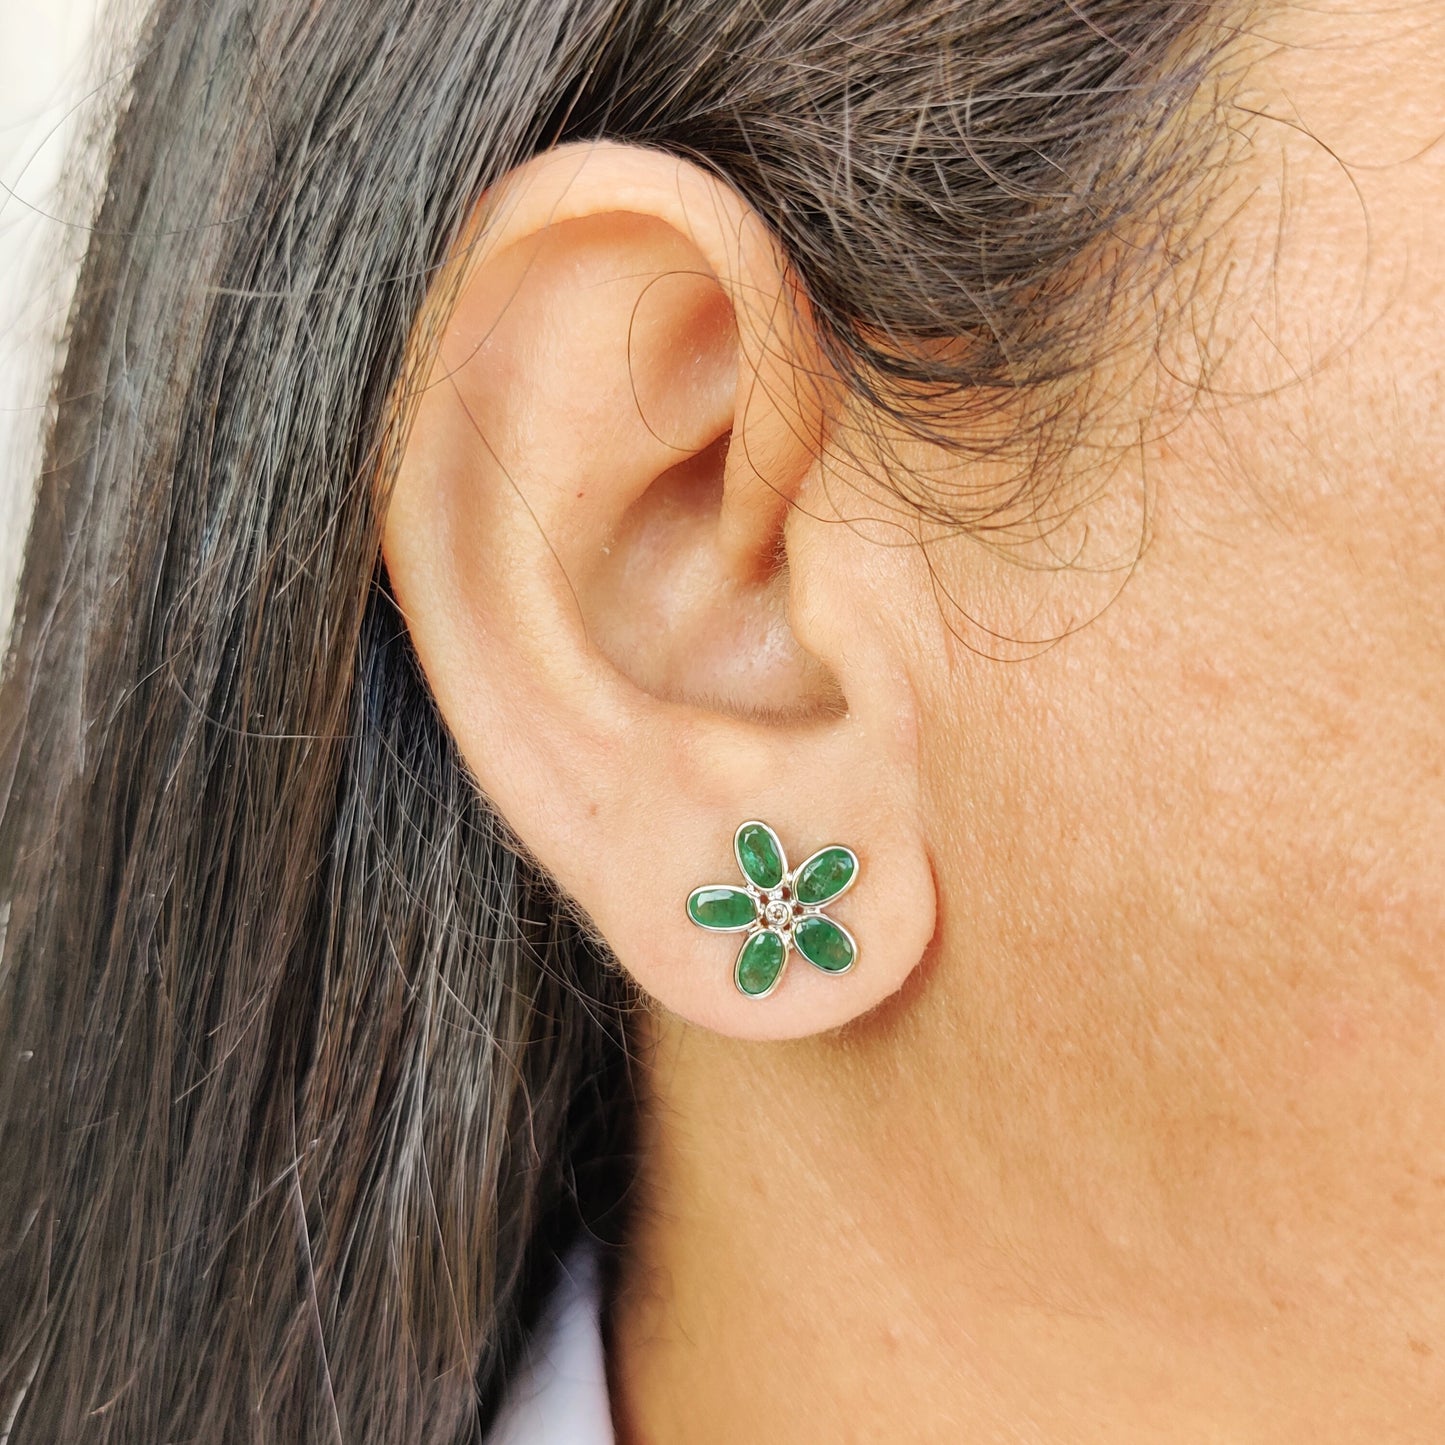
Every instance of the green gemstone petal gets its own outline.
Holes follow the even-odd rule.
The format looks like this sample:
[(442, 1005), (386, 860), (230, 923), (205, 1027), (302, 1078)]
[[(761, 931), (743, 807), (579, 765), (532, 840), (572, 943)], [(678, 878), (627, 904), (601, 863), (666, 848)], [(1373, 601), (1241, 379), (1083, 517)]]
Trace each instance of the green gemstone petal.
[(771, 930), (762, 930), (747, 938), (738, 954), (735, 967), (735, 983), (741, 992), (751, 997), (759, 997), (770, 991), (779, 980), (788, 947), (781, 935)]
[(759, 888), (770, 889), (779, 885), (786, 870), (785, 852), (775, 832), (764, 823), (753, 821), (742, 823), (735, 836), (735, 852), (741, 871)]
[(857, 871), (857, 859), (850, 849), (834, 844), (814, 854), (799, 867), (796, 880), (796, 897), (805, 905), (821, 905), (839, 896), (853, 881)]
[(710, 885), (694, 889), (687, 899), (687, 912), (692, 921), (705, 928), (717, 931), (735, 931), (752, 926), (756, 919), (756, 911), (752, 898), (743, 889), (722, 885)]
[(856, 946), (849, 932), (821, 914), (800, 919), (794, 930), (793, 943), (809, 962), (828, 972), (840, 973), (851, 967), (856, 958)]

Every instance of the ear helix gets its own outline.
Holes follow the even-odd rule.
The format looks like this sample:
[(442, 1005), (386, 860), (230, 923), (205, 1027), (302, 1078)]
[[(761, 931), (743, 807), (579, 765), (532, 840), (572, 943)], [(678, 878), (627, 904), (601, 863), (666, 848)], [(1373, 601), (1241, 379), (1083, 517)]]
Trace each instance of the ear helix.
[(852, 849), (835, 843), (820, 848), (790, 871), (785, 850), (777, 833), (764, 822), (749, 819), (736, 828), (733, 843), (734, 857), (744, 880), (743, 885), (709, 884), (693, 889), (685, 904), (691, 921), (707, 931), (745, 935), (734, 960), (733, 977), (737, 991), (752, 999), (766, 998), (779, 987), (790, 952), (797, 950), (813, 967), (830, 974), (844, 974), (856, 965), (859, 949), (851, 932), (823, 911), (851, 888), (859, 875), (859, 859)]

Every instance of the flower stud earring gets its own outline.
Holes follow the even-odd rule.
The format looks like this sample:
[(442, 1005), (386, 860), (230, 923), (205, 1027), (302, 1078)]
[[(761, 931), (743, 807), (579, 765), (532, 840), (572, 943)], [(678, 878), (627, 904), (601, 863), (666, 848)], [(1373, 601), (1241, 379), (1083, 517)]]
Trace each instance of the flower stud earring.
[(791, 872), (779, 836), (767, 824), (754, 820), (741, 823), (734, 836), (734, 854), (745, 881), (742, 887), (720, 884), (699, 886), (690, 893), (686, 905), (689, 919), (708, 931), (746, 934), (733, 966), (736, 989), (750, 998), (765, 998), (778, 987), (790, 949), (795, 949), (821, 971), (841, 975), (855, 965), (859, 948), (849, 931), (821, 912), (855, 882), (860, 866), (853, 850), (836, 844), (819, 849)]

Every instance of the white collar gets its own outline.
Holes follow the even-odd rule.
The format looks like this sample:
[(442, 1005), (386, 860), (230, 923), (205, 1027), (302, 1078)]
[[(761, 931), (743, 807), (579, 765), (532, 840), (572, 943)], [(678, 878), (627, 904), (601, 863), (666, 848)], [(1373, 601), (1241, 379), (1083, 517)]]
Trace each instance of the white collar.
[(519, 1371), (510, 1383), (501, 1409), (487, 1437), (484, 1445), (615, 1445), (601, 1336), (599, 1261), (596, 1249), (584, 1238), (574, 1245), (562, 1261), (557, 1285), (548, 1299)]

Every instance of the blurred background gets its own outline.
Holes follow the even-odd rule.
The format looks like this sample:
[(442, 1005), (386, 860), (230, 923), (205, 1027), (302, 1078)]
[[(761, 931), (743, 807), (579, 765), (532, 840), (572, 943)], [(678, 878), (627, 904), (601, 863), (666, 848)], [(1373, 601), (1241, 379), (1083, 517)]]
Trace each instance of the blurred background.
[(8, 626), (14, 583), (38, 453), (37, 445), (48, 381), (49, 350), (68, 296), (67, 272), (83, 235), (73, 222), (84, 218), (85, 208), (59, 192), (62, 159), (71, 136), (97, 124), (117, 89), (104, 84), (104, 67), (91, 52), (90, 38), (98, 19), (112, 11), (106, 0), (0, 0), (0, 636)]

